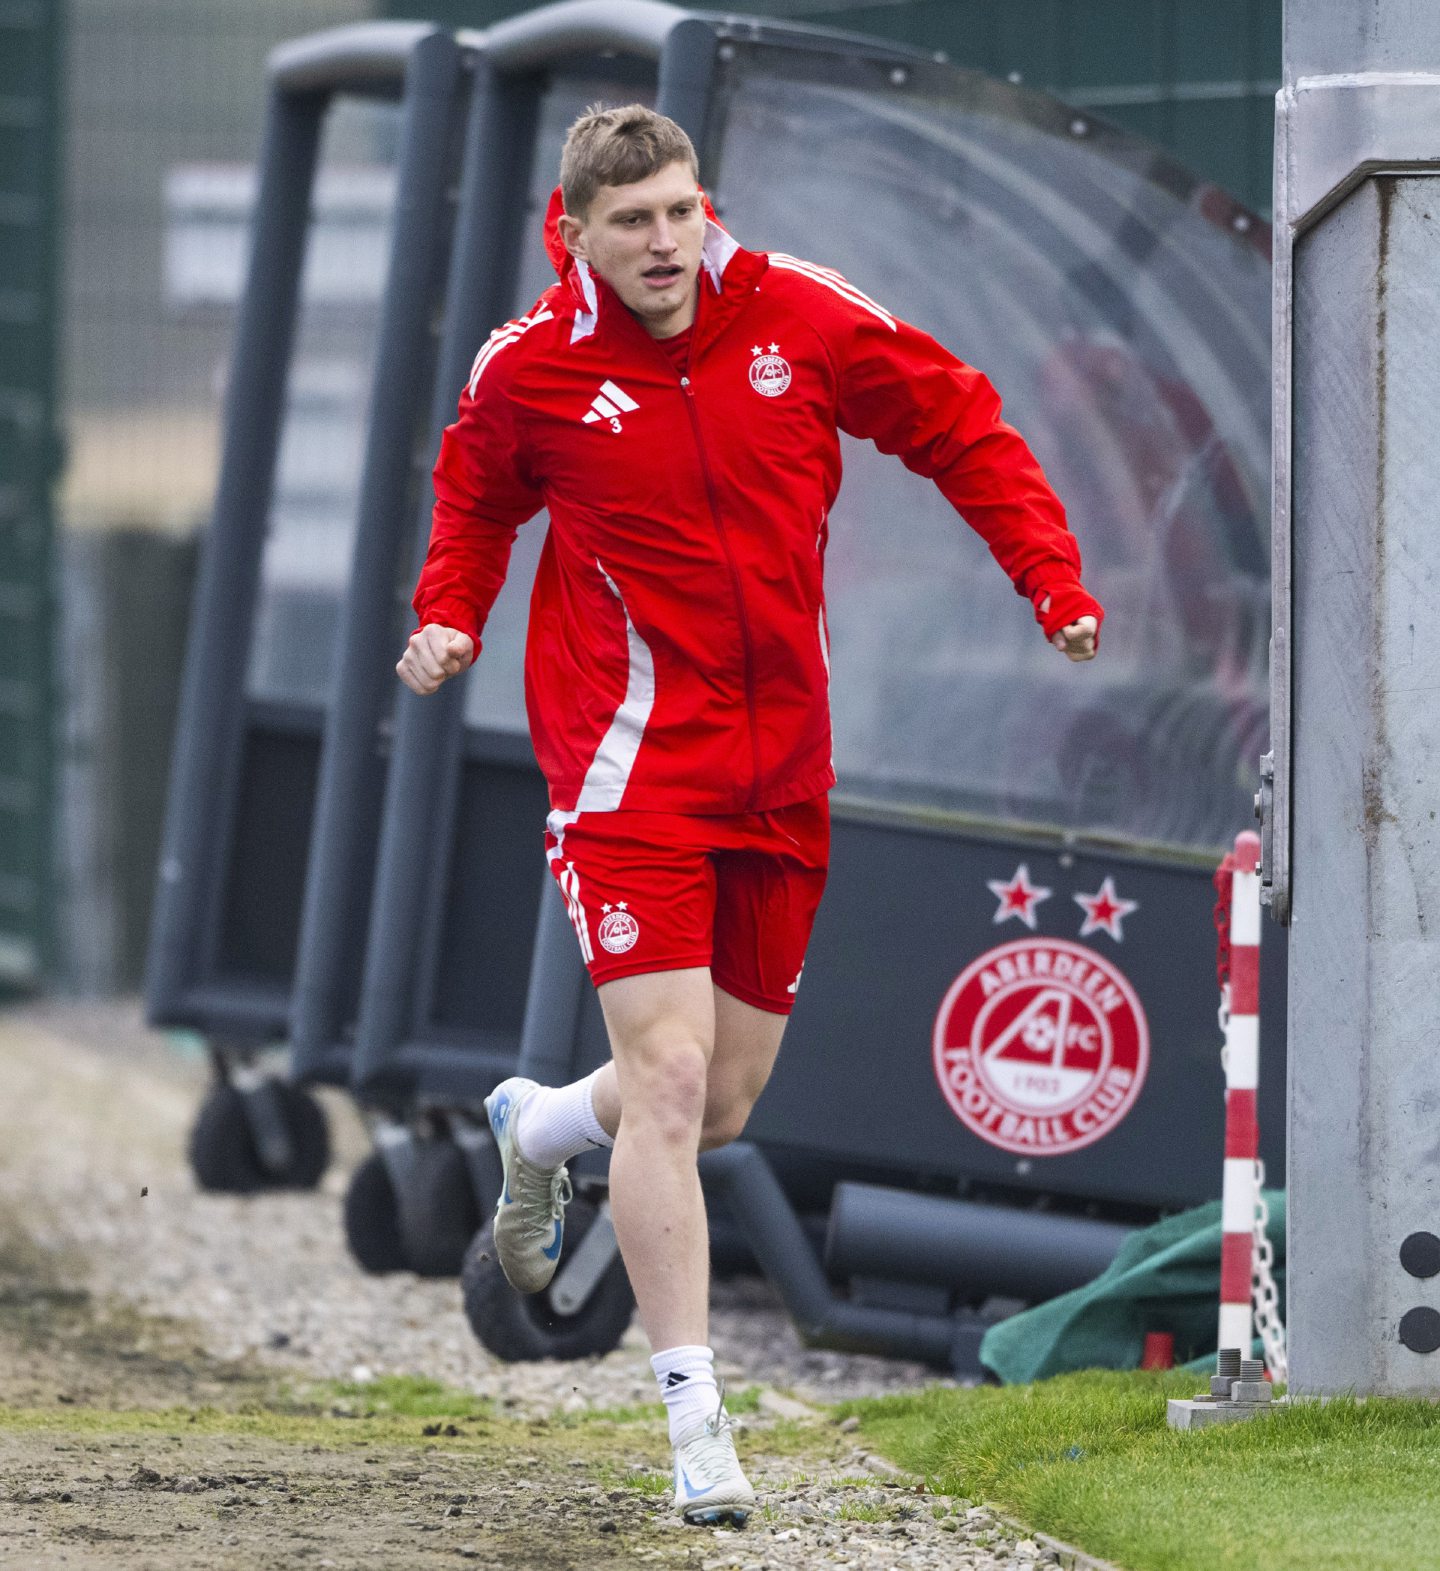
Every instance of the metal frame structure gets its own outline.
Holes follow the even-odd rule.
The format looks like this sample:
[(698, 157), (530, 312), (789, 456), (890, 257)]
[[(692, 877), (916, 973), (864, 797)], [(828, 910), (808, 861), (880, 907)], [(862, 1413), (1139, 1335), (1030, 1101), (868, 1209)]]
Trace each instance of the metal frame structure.
[[(833, 1127), (856, 1139), (851, 1099), (827, 1087), (795, 1081), (795, 1044), (751, 1123), (756, 1140), (703, 1158), (704, 1181), (813, 1341), (912, 1353), (973, 1371), (986, 1318), (953, 1302), (957, 1281), (974, 1297), (1044, 1283), (1047, 1292), (1088, 1280), (1112, 1257), (1124, 1227), (1078, 1213), (1045, 1216), (956, 1199), (953, 1185), (925, 1200), (887, 1188), (906, 1179), (884, 1155), (891, 1122), (877, 1116), (874, 1135), (841, 1154), (825, 1132)], [(543, 871), (519, 1050), (508, 1032), (459, 1040), (432, 1025), (432, 1006), (446, 910), (444, 866), (453, 853), (463, 770), (503, 745), (500, 737), (465, 732), (458, 684), (422, 701), (401, 695), (387, 794), (350, 1083), (359, 1101), (380, 1113), (380, 1150), (402, 1196), (407, 1182), (402, 1127), (418, 1108), (434, 1107), (461, 1138), (480, 1129), (480, 1100), (495, 1080), (517, 1070), (545, 1082), (564, 1081), (607, 1055), (605, 1032), (568, 920)], [(836, 797), (835, 878), (816, 940), (862, 945), (872, 892), (897, 881), (913, 891), (956, 882), (995, 855), (999, 829)], [(837, 43), (818, 31), (689, 17), (649, 5), (624, 7), (626, 27), (602, 36), (613, 49), (658, 50), (660, 106), (688, 126), (701, 151), (703, 173), (716, 151), (706, 98), (716, 69), (747, 47), (813, 50)], [(1190, 859), (1106, 854), (1029, 831), (1031, 865), (1046, 884), (1100, 878), (1102, 866), (1125, 865), (1143, 886), (1150, 910), (1177, 906), (1160, 950), (1190, 948), (1202, 959), (1193, 1007), (1202, 1021), (1211, 1013), (1207, 878)], [(1195, 1180), (1144, 1173), (1136, 1162), (1144, 1144), (1119, 1138), (1085, 1179), (1031, 1175), (1028, 1163), (980, 1158), (975, 1172), (1011, 1196), (1078, 1183), (1118, 1204), (1181, 1204), (1209, 1193), (1212, 1154), (1198, 1154)], [(494, 28), (485, 41), (487, 94), (508, 80), (521, 103), (527, 90), (524, 73), (574, 54), (569, 27), (578, 7), (561, 7)], [(508, 148), (509, 193), (465, 179), (464, 247), (502, 276), (514, 267), (515, 224), (530, 161)], [(614, 1261), (615, 1241), (603, 1206), (549, 1290), (557, 1313), (581, 1306)], [(849, 1021), (813, 1002), (804, 1015), (806, 1041), (851, 1030), (867, 1041), (884, 1031), (885, 1004)], [(884, 83), (922, 81), (935, 62), (869, 45), (862, 58)], [(470, 331), (441, 350), (453, 371), (437, 392), (437, 436), (479, 334)], [(1006, 1227), (1032, 1227), (1024, 1270), (1008, 1276), (985, 1241)], [(941, 1281), (914, 1276), (917, 1263), (969, 1254), (972, 1268)], [(828, 1209), (835, 1179), (841, 1178), (823, 1266), (812, 1239), (815, 1208)], [(920, 893), (911, 925), (955, 921)], [(591, 1157), (579, 1163), (581, 1186), (603, 1184), (603, 1163)], [(897, 978), (904, 963), (882, 946), (876, 970)], [(840, 982), (818, 974), (811, 986), (820, 999), (841, 994)], [(848, 1298), (832, 1290), (825, 1266), (850, 1282)], [(812, 1108), (813, 1135), (796, 1128), (801, 1105)], [(908, 1283), (892, 1274), (899, 1255), (912, 1262)], [(453, 274), (468, 276), (458, 239)], [(423, 508), (416, 538), (425, 539), (429, 511)]]
[(1430, 914), (1440, 893), (1434, 798), (1440, 743), (1431, 696), (1440, 680), (1440, 658), (1427, 638), (1440, 562), (1432, 516), (1437, 470), (1433, 415), (1440, 344), (1433, 305), (1440, 270), (1432, 223), (1440, 173), (1440, 11), (1395, 0), (1287, 0), (1276, 144), (1274, 515), (1273, 797), (1265, 799), (1264, 877), (1271, 913), (1290, 924), (1288, 1293), (1292, 1392), (1433, 1395), (1440, 1389), (1440, 1164), (1436, 1157), (1434, 1109), (1440, 1101), (1440, 1064), (1432, 1048), (1438, 958)]
[[(380, 579), (371, 569), (388, 550), (384, 527), (409, 494), (411, 444), (403, 439), (429, 381), (428, 330), (434, 279), (448, 239), (446, 170), (457, 114), (466, 96), (465, 51), (447, 32), (424, 24), (376, 23), (338, 29), (280, 48), (273, 56), (255, 228), (224, 418), (223, 461), (194, 602), (145, 988), (149, 1011), (156, 1023), (193, 1025), (242, 1044), (257, 1045), (285, 1034), (290, 1012), (288, 988), (225, 973), (221, 932), (247, 749), (257, 732), (293, 733), (307, 721), (246, 700), (245, 679), (297, 314), (311, 196), (324, 114), (339, 96), (405, 99), (400, 179), (401, 213), (390, 252), (391, 297), (375, 369), (363, 508), (357, 535), (354, 593), (363, 597)], [(323, 772), (326, 788), (343, 798), (355, 770), (346, 706), (340, 705)], [(309, 919), (311, 946), (324, 952), (336, 926), (353, 920), (353, 898)], [(380, 664), (373, 644), (344, 652), (363, 669)], [(389, 619), (387, 603), (361, 602)]]
[[(182, 722), (150, 993), (154, 1015), (262, 1038), (290, 1033), (296, 1076), (347, 1083), (376, 1122), (377, 1161), (408, 1226), (457, 1197), (453, 1139), (477, 1197), (492, 1183), (479, 1104), (495, 1080), (519, 1067), (543, 1080), (565, 1079), (608, 1052), (603, 1023), (562, 906), (524, 844), (537, 846), (545, 793), (523, 736), (465, 726), (459, 682), (422, 701), (395, 688), (376, 627), (388, 627), (407, 550), (418, 564), (430, 526), (428, 498), (408, 507), (416, 461), (432, 453), (478, 342), (511, 313), (544, 86), (572, 71), (655, 74), (659, 106), (691, 130), (708, 180), (718, 149), (717, 98), (732, 69), (893, 94), (954, 92), (954, 73), (926, 54), (816, 29), (694, 13), (646, 0), (573, 0), (475, 34), (343, 29), (280, 51), (252, 279), (247, 291), (215, 529), (197, 609), (197, 654)], [(834, 870), (790, 1050), (752, 1120), (753, 1142), (706, 1158), (702, 1171), (812, 1338), (912, 1352), (970, 1369), (985, 1322), (968, 1305), (1027, 1282), (1050, 1291), (1088, 1279), (1113, 1253), (1124, 1220), (1209, 1193), (1211, 1152), (1149, 1172), (1150, 1135), (1137, 1120), (1085, 1151), (1036, 1163), (958, 1135), (924, 1054), (885, 1066), (892, 1096), (857, 1105), (857, 1091), (900, 1020), (945, 994), (958, 954), (976, 955), (996, 941), (989, 909), (958, 908), (954, 892), (1008, 874), (1020, 846), (1038, 882), (1077, 893), (1119, 868), (1155, 920), (1126, 957), (1168, 978), (1177, 952), (1200, 958), (1169, 1004), (1186, 1042), (1152, 1067), (1151, 1107), (1184, 1099), (1211, 1013), (1207, 869), (1197, 856), (838, 795)], [(381, 332), (362, 513), (341, 629), (341, 681), (327, 711), (291, 995), (225, 985), (210, 974), (245, 735), (243, 676), (304, 234), (304, 202), (322, 105), (338, 91), (395, 91), (402, 58), (407, 114), (397, 234)], [(1031, 95), (1026, 130), (1107, 149), (1173, 199), (1192, 199), (1208, 223), (1244, 234), (1252, 217), (1127, 138)], [(548, 1297), (557, 1314), (576, 1315), (615, 1259), (604, 1207), (563, 1263)], [(1113, 301), (1124, 245), (1097, 262), (1074, 238), (1093, 218), (1078, 211), (1071, 229), (1050, 221), (1044, 238), (1066, 277)], [(1180, 313), (1218, 338), (1246, 331), (1210, 301), (1214, 284), (1184, 258)], [(428, 425), (412, 421), (430, 364), (424, 322), (444, 304)], [(993, 1247), (997, 1229), (1029, 1227), (1024, 1283)], [(806, 1228), (828, 1210), (827, 1265), (850, 1284), (848, 1299), (831, 1290)], [(937, 1282), (922, 1262), (955, 1256), (945, 1242), (964, 1241), (974, 1268)], [(1025, 192), (979, 170), (988, 199), (1024, 211)], [(442, 981), (465, 968), (466, 1005), (442, 1020)], [(1125, 245), (1152, 244), (1119, 202), (1112, 218)], [(875, 982), (858, 994), (842, 955), (867, 954)], [(988, 111), (1020, 90), (966, 77)], [(459, 200), (449, 252), (446, 188), (457, 167)], [(1040, 1196), (1060, 1197), (1060, 1213), (1041, 1218), (1021, 1209)], [(904, 934), (942, 932), (947, 945), (901, 943)], [(587, 1158), (578, 1177), (599, 1186), (604, 1165)], [(846, 1059), (817, 1073), (825, 1042)], [(896, 1248), (914, 1267), (898, 1281)]]

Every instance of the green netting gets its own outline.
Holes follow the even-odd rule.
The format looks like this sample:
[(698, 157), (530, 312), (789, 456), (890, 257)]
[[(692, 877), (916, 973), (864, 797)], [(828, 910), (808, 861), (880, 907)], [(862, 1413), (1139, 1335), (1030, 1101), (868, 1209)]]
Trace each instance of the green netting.
[[(1013, 1316), (991, 1328), (982, 1342), (981, 1362), (1005, 1383), (1022, 1383), (1087, 1368), (1133, 1369), (1139, 1365), (1147, 1332), (1169, 1332), (1174, 1336), (1176, 1363), (1214, 1355), (1217, 1335), (1221, 1242), (1219, 1201), (1168, 1218), (1129, 1237), (1103, 1275), (1085, 1286)], [(1285, 1192), (1266, 1191), (1278, 1294), (1284, 1303)]]

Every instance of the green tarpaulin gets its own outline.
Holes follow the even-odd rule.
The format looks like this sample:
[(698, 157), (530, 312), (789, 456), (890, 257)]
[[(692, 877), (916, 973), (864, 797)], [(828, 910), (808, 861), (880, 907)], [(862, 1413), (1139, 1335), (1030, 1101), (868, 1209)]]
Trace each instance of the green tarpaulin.
[[(1176, 1363), (1215, 1353), (1217, 1331), (1221, 1241), (1219, 1201), (1165, 1219), (1128, 1237), (1107, 1270), (1090, 1284), (1010, 1317), (991, 1328), (981, 1344), (981, 1362), (1006, 1384), (1022, 1383), (1086, 1368), (1134, 1369), (1139, 1365), (1147, 1332), (1173, 1333)], [(1277, 1290), (1284, 1305), (1285, 1192), (1266, 1190)]]

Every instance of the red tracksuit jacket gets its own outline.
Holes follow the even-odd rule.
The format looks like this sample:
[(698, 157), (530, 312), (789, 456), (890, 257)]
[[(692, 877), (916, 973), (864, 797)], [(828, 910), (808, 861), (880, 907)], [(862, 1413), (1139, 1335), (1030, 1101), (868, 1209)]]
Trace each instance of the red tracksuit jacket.
[(785, 255), (744, 251), (713, 219), (708, 223), (687, 375), (683, 375), (601, 279), (566, 254), (556, 232), (554, 199), (546, 239), (561, 276), (528, 313), (496, 330), (479, 353), (437, 461), (432, 536), (413, 602), (419, 619), (479, 636), (503, 581), (517, 528), (543, 507), (551, 520), (530, 603), (525, 690), (533, 744), (558, 812), (628, 809), (704, 814), (767, 810), (819, 795), (833, 785), (823, 573), (828, 515), (841, 482), (840, 430), (865, 438), (937, 484), (1036, 608), (1049, 592), (1046, 634), (1100, 607), (1080, 586), (1080, 556), (1059, 502), (986, 378), (826, 268)]

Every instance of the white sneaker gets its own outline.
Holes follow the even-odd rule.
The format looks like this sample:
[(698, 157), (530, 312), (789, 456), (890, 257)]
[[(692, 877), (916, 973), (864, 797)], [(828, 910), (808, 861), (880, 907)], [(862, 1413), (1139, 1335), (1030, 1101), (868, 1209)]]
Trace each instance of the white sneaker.
[(540, 1087), (532, 1080), (512, 1076), (495, 1088), (484, 1104), (503, 1167), (504, 1179), (493, 1226), (496, 1253), (507, 1280), (521, 1293), (542, 1291), (552, 1279), (562, 1250), (564, 1209), (573, 1196), (566, 1166), (545, 1169), (527, 1161), (517, 1148), (514, 1135), (519, 1110), (526, 1098)]
[(726, 1522), (742, 1528), (755, 1504), (755, 1492), (742, 1471), (735, 1451), (731, 1421), (723, 1408), (723, 1395), (714, 1415), (681, 1436), (674, 1446), (675, 1467), (674, 1498), (676, 1508), (690, 1525), (716, 1526)]

